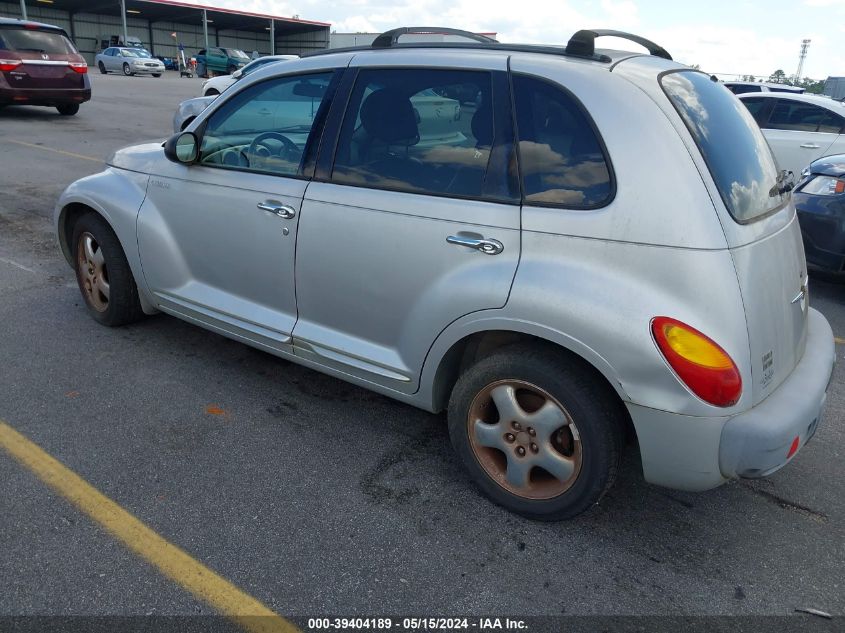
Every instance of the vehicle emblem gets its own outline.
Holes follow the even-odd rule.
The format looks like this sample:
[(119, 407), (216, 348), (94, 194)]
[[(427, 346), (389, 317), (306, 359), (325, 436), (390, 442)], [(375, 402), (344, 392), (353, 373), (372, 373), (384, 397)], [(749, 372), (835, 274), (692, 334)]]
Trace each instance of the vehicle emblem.
[(42, 54), (41, 57), (45, 60), (49, 60), (49, 55), (45, 54)]

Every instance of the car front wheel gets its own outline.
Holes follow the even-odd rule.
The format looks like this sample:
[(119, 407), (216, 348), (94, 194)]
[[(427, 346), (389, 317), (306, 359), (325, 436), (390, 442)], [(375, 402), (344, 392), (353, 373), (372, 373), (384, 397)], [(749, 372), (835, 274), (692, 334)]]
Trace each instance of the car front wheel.
[(124, 62), (123, 67), (123, 71), (124, 75), (129, 76), (133, 76), (134, 74), (131, 70), (131, 68), (129, 64)]
[(88, 213), (80, 218), (74, 227), (73, 236), (74, 259), (77, 281), (88, 311), (95, 320), (107, 326), (120, 326), (136, 321), (143, 317), (135, 281), (118, 238), (106, 222), (99, 216), (93, 213)]
[(152, 76), (155, 78), (161, 77), (161, 73), (152, 73)]
[(511, 511), (533, 519), (558, 520), (574, 517), (598, 502), (615, 480), (622, 448), (624, 411), (618, 397), (600, 376), (580, 359), (558, 354), (550, 350), (525, 346), (513, 346), (499, 351), (475, 364), (460, 377), (453, 390), (448, 409), (449, 431), (454, 448), (475, 482), (490, 499)]

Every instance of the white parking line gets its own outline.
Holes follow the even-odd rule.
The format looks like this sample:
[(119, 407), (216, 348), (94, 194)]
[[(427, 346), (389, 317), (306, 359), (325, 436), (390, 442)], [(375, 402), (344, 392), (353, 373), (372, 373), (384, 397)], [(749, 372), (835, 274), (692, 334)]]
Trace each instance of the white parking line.
[(1, 257), (0, 258), (0, 262), (5, 263), (25, 271), (35, 274), (38, 272), (33, 269), (11, 260)]

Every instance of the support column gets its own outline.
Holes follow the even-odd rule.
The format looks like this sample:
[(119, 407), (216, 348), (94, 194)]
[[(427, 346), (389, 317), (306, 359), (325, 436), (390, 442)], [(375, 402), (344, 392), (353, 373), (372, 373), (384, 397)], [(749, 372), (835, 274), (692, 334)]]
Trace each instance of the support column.
[(271, 18), (270, 23), (270, 54), (275, 56), (275, 20)]
[(123, 37), (123, 43), (125, 47), (127, 45), (128, 35), (126, 13), (125, 0), (120, 0), (121, 10), (122, 29)]
[(207, 12), (205, 8), (202, 11), (203, 32), (204, 38), (204, 42), (206, 50), (209, 48), (208, 32), (207, 21)]
[(20, 0), (21, 11), (22, 17), (24, 20), (28, 19), (26, 8), (25, 0)]

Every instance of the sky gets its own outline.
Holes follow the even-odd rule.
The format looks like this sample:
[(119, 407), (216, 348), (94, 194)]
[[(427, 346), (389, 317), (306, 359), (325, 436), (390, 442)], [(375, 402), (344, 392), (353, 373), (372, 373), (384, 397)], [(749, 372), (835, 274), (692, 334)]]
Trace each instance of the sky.
[[(767, 76), (780, 68), (789, 76), (796, 74), (802, 38), (811, 40), (802, 75), (819, 80), (831, 75), (845, 77), (845, 0), (690, 1), (622, 0), (331, 0), (182, 0), (198, 4), (265, 13), (282, 17), (298, 15), (301, 19), (328, 22), (336, 32), (379, 32), (401, 26), (441, 26), (483, 32), (496, 32), (501, 42), (565, 44), (569, 36), (580, 28), (608, 28), (635, 33), (660, 44), (677, 60), (714, 74)], [(639, 50), (634, 44), (602, 39), (598, 43), (599, 47)]]

